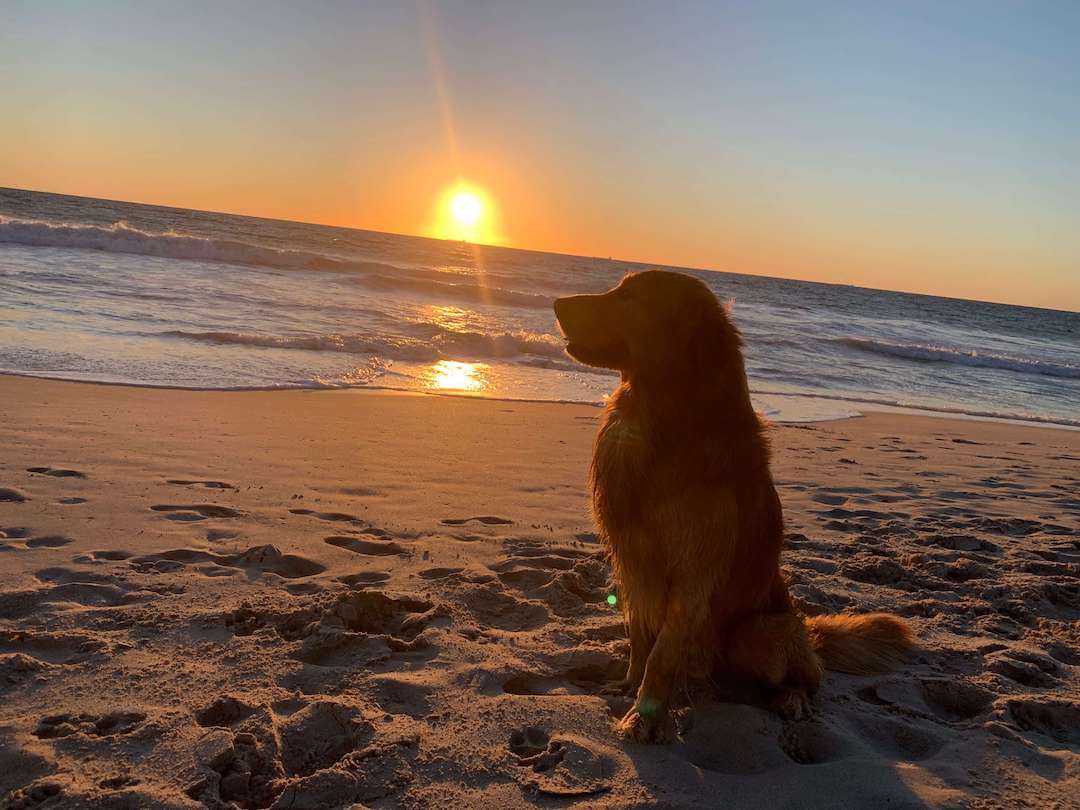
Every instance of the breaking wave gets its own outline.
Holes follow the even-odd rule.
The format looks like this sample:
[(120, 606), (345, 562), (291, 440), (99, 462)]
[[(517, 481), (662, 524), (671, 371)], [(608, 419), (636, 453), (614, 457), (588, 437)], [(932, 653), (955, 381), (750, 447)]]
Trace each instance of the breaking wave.
[(433, 333), (422, 338), (366, 334), (336, 334), (301, 336), (280, 336), (224, 331), (212, 332), (168, 331), (154, 334), (161, 337), (179, 338), (219, 345), (235, 345), (294, 350), (336, 352), (418, 362), (430, 362), (442, 359), (471, 360), (515, 359), (531, 357), (557, 361), (563, 357), (563, 344), (552, 336), (527, 332), (484, 334), (466, 331), (458, 332), (431, 326)]
[(999, 369), (1066, 379), (1080, 379), (1080, 366), (1043, 360), (1019, 357), (1010, 355), (917, 344), (897, 343), (861, 338), (840, 338), (839, 342), (851, 348), (870, 353), (905, 359), (925, 363), (943, 363), (982, 368)]
[(380, 262), (331, 256), (309, 251), (275, 248), (239, 241), (190, 236), (173, 232), (153, 233), (135, 228), (123, 221), (104, 226), (17, 219), (0, 215), (0, 243), (16, 244), (36, 247), (56, 247), (99, 250), (106, 252), (282, 269), (348, 273), (357, 274), (356, 283), (373, 290), (396, 290), (419, 293), (437, 298), (516, 307), (545, 309), (551, 306), (551, 297), (473, 283), (442, 280), (441, 276), (459, 278), (457, 274), (414, 270)]
[(306, 251), (273, 248), (240, 241), (191, 236), (173, 232), (155, 233), (135, 228), (122, 221), (106, 226), (18, 219), (0, 215), (0, 242), (38, 247), (55, 247), (89, 249), (109, 252), (188, 260), (196, 260), (287, 269), (357, 272), (400, 269), (393, 266), (377, 262), (344, 259)]
[(878, 405), (910, 412), (919, 412), (927, 414), (942, 414), (998, 421), (1025, 422), (1080, 429), (1080, 420), (1061, 416), (1003, 410), (985, 409), (920, 402), (916, 399), (904, 399), (855, 394), (848, 395), (831, 392), (827, 393), (802, 391), (776, 390), (751, 386), (751, 394), (795, 398), (800, 398), (849, 403), (856, 405)]

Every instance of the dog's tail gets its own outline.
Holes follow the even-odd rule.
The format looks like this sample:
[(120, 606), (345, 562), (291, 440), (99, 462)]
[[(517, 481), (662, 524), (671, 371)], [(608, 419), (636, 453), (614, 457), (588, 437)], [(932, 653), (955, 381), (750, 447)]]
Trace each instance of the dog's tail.
[(908, 651), (915, 646), (914, 635), (907, 623), (895, 616), (883, 612), (858, 615), (822, 615), (806, 618), (806, 626), (812, 646), (819, 656), (825, 669), (859, 675), (879, 674), (891, 671), (899, 667)]

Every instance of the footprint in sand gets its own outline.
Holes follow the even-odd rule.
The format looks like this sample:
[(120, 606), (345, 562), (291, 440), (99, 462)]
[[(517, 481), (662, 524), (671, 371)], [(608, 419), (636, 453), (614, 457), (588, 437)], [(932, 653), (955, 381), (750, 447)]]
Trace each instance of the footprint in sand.
[(536, 541), (517, 541), (506, 544), (511, 553), (506, 559), (489, 567), (496, 572), (501, 582), (520, 591), (528, 597), (542, 600), (559, 616), (579, 615), (590, 606), (602, 604), (610, 592), (610, 570), (596, 552), (575, 548), (548, 546)]
[(210, 504), (182, 505), (171, 505), (163, 504), (150, 506), (152, 511), (164, 512), (167, 519), (178, 521), (198, 521), (210, 518), (238, 518), (243, 516), (242, 512), (228, 507)]
[(108, 650), (110, 645), (100, 638), (88, 634), (26, 630), (0, 630), (0, 654), (17, 654), (55, 665), (62, 665), (81, 662), (95, 654)]
[(11, 550), (19, 548), (58, 548), (69, 544), (74, 541), (70, 538), (58, 535), (30, 536), (31, 530), (24, 527), (13, 527), (0, 530), (0, 551)]
[(373, 556), (406, 555), (410, 553), (405, 547), (396, 542), (345, 536), (332, 536), (325, 538), (324, 543), (358, 554)]
[(145, 555), (131, 560), (132, 567), (143, 572), (177, 570), (189, 564), (210, 562), (211, 566), (201, 572), (212, 576), (222, 574), (221, 569), (244, 569), (260, 573), (270, 573), (289, 579), (309, 576), (325, 571), (324, 566), (302, 556), (283, 553), (275, 546), (267, 544), (250, 548), (237, 554), (221, 555), (199, 549), (176, 549), (156, 554)]
[(583, 648), (549, 656), (546, 668), (537, 672), (518, 672), (502, 684), (502, 689), (505, 694), (538, 696), (543, 695), (599, 695), (607, 685), (617, 682), (625, 676), (628, 662), (625, 658), (614, 657), (602, 649)]
[(131, 733), (146, 720), (146, 715), (139, 712), (118, 712), (101, 715), (83, 714), (59, 714), (47, 716), (40, 720), (33, 733), (40, 739), (53, 739), (79, 734), (100, 737), (106, 737)]
[(566, 798), (592, 795), (607, 790), (610, 786), (610, 780), (606, 775), (612, 772), (611, 762), (593, 751), (587, 741), (568, 735), (554, 739), (540, 727), (528, 726), (511, 733), (507, 746), (519, 767), (529, 769), (521, 775), (521, 781), (529, 788), (545, 796)]
[(59, 535), (50, 535), (46, 536), (31, 537), (24, 542), (28, 548), (58, 548), (69, 544), (74, 541), (70, 538)]
[(204, 480), (168, 479), (166, 483), (182, 486), (199, 487), (211, 489), (237, 489), (234, 485), (222, 481)]
[(1024, 697), (1007, 700), (1006, 706), (1009, 714), (1018, 726), (1023, 730), (1037, 733), (1073, 748), (1080, 744), (1080, 703), (1060, 699)]
[(847, 502), (848, 498), (843, 495), (832, 494), (825, 492), (817, 492), (810, 498), (815, 502), (826, 505), (835, 506), (840, 506)]
[(359, 587), (379, 584), (385, 582), (390, 578), (390, 573), (383, 571), (363, 571), (337, 576), (337, 580), (351, 587)]
[(258, 707), (247, 703), (235, 696), (225, 695), (214, 700), (211, 704), (195, 712), (196, 723), (204, 727), (228, 727), (249, 717), (257, 711)]
[(314, 510), (303, 508), (294, 508), (289, 510), (290, 513), (298, 515), (310, 516), (323, 521), (332, 522), (345, 522), (363, 526), (366, 522), (359, 518), (353, 515), (345, 513), (327, 512), (318, 512)]
[(944, 741), (930, 730), (918, 725), (908, 723), (878, 715), (873, 716), (849, 715), (849, 722), (859, 733), (861, 737), (880, 753), (893, 760), (918, 761), (931, 757), (943, 747)]
[(133, 556), (132, 552), (121, 550), (96, 550), (83, 555), (79, 555), (73, 558), (73, 562), (82, 564), (91, 563), (101, 564), (105, 563), (125, 560)]
[(448, 608), (413, 596), (388, 594), (364, 590), (342, 594), (334, 603), (305, 613), (297, 614), (275, 625), (279, 635), (289, 640), (301, 640), (301, 647), (293, 654), (297, 660), (324, 667), (356, 667), (387, 659), (391, 653), (421, 652), (427, 649), (428, 643), (416, 637), (437, 619), (449, 619)]
[(85, 473), (76, 470), (55, 468), (44, 466), (27, 468), (27, 472), (59, 478), (79, 478), (84, 479), (88, 477)]
[(34, 574), (35, 578), (44, 583), (57, 583), (61, 584), (76, 583), (109, 584), (109, 585), (126, 584), (122, 579), (111, 575), (88, 571), (77, 570), (60, 566), (56, 566), (38, 570)]
[[(415, 596), (385, 594), (374, 589), (342, 593), (335, 601), (327, 603), (323, 593), (307, 598), (301, 595), (301, 607), (284, 612), (245, 603), (225, 617), (225, 624), (237, 636), (249, 635), (269, 626), (285, 641), (301, 643), (291, 653), (291, 658), (326, 668), (367, 666), (376, 661), (386, 661), (393, 653), (425, 653), (429, 644), (418, 635), (436, 620), (447, 621), (451, 614), (446, 607)], [(315, 673), (301, 673), (305, 689), (312, 688), (311, 678)]]
[(463, 518), (448, 518), (441, 520), (442, 524), (456, 526), (465, 524), (471, 521), (475, 521), (487, 525), (512, 525), (513, 521), (508, 519), (496, 516), (485, 515)]
[[(471, 613), (478, 623), (487, 625), (509, 632), (522, 632), (536, 629), (551, 622), (551, 614), (547, 606), (537, 601), (522, 599), (510, 592), (498, 579), (483, 582), (467, 581), (455, 582), (453, 586), (457, 600)], [(453, 582), (454, 576), (445, 581)]]
[(779, 739), (781, 749), (789, 758), (797, 763), (811, 765), (830, 762), (844, 758), (851, 750), (850, 744), (842, 735), (823, 723), (815, 720), (808, 720), (786, 725)]
[(435, 567), (420, 571), (417, 575), (422, 578), (432, 580), (443, 579), (461, 573), (465, 569), (462, 567)]
[(157, 598), (160, 594), (142, 590), (130, 585), (93, 582), (70, 581), (39, 590), (33, 595), (38, 603), (67, 602), (78, 604), (87, 607), (114, 607)]
[[(255, 707), (226, 695), (196, 714), (201, 725), (213, 727), (196, 744), (192, 755), (203, 774), (187, 786), (186, 795), (211, 807), (230, 802), (243, 807), (315, 807), (352, 804), (369, 785), (362, 776), (334, 766), (347, 756), (366, 745), (374, 736), (374, 728), (359, 707), (330, 700), (307, 702), (290, 701)], [(382, 752), (374, 751), (369, 759), (377, 759)]]
[(924, 702), (940, 717), (948, 722), (965, 721), (978, 716), (989, 710), (995, 697), (993, 693), (977, 685), (964, 680), (951, 678), (933, 678), (920, 681), (920, 689)]
[(1052, 657), (1032, 651), (1013, 648), (1004, 650), (986, 655), (986, 669), (1024, 686), (1038, 688), (1046, 688), (1054, 686), (1059, 680), (1058, 674), (1062, 668)]

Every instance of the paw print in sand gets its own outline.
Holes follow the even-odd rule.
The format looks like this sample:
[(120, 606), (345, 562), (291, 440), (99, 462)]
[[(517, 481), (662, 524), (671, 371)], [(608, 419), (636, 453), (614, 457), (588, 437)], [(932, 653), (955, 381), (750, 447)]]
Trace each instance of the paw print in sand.
[(519, 768), (528, 769), (520, 774), (520, 780), (526, 789), (550, 796), (568, 797), (592, 795), (608, 789), (613, 768), (609, 759), (594, 752), (589, 742), (567, 735), (554, 740), (540, 727), (528, 726), (512, 732), (508, 746)]

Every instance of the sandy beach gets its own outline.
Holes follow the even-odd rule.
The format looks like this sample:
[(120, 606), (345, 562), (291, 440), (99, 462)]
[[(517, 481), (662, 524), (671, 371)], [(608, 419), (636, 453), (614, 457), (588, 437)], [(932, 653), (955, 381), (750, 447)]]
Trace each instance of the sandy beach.
[(0, 806), (7, 807), (789, 807), (1079, 807), (1080, 779), (1080, 431), (895, 414), (773, 428), (773, 468), (788, 524), (784, 567), (805, 613), (886, 610), (909, 618), (922, 646), (901, 671), (876, 678), (829, 674), (810, 720), (790, 724), (725, 692), (697, 693), (681, 717), (682, 741), (670, 746), (629, 745), (613, 731), (626, 702), (601, 693), (626, 667), (627, 644), (603, 552), (588, 516), (584, 481), (600, 410), (593, 407), (372, 392), (202, 392), (89, 385), (0, 376)]

